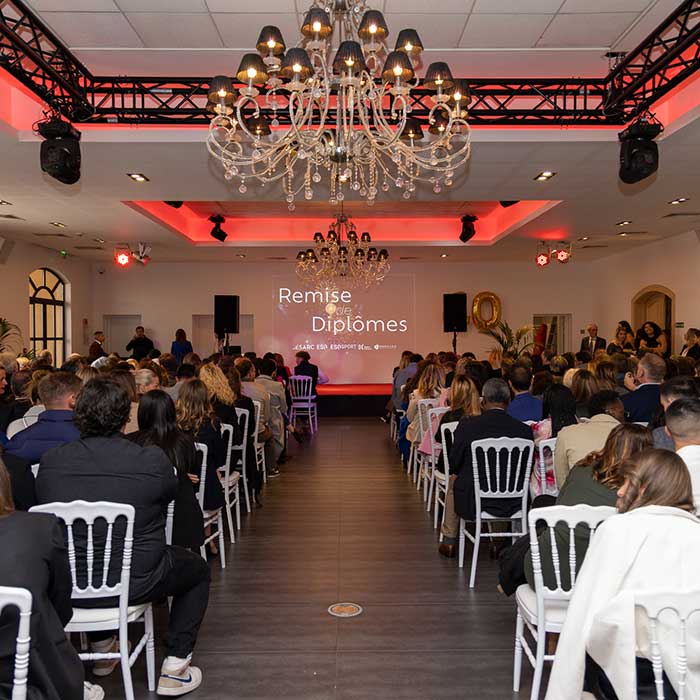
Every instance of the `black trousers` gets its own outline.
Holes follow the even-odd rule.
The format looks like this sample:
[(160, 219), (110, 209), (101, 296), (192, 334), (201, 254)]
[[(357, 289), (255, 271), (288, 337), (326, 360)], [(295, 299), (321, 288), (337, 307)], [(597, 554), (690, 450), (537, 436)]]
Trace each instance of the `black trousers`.
[[(590, 692), (599, 700), (619, 700), (605, 673), (595, 661), (587, 654), (586, 659), (584, 690)], [(653, 667), (649, 660), (637, 657), (636, 662), (637, 684), (637, 700), (656, 700), (657, 696), (654, 680)], [(664, 697), (668, 700), (677, 700), (678, 697), (664, 672), (663, 681)]]
[[(199, 630), (207, 608), (209, 595), (210, 573), (209, 565), (202, 557), (189, 550), (176, 546), (168, 546), (166, 550), (167, 566), (162, 577), (149, 592), (130, 600), (130, 604), (136, 605), (150, 602), (154, 603), (172, 597), (167, 636), (164, 645), (166, 655), (185, 658), (193, 652)], [(97, 641), (108, 638), (112, 634), (99, 632), (88, 634), (90, 641)], [(100, 601), (103, 607), (106, 602)]]

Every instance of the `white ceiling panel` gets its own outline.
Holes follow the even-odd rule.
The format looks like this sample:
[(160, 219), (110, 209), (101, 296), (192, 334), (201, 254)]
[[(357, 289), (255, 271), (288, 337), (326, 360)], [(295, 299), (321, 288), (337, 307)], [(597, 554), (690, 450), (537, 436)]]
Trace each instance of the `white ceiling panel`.
[[(437, 13), (453, 13), (457, 14), (462, 13), (465, 17), (471, 10), (475, 0), (441, 0), (440, 2), (431, 4), (423, 0), (386, 0), (385, 8), (387, 13), (424, 13), (428, 14)], [(373, 7), (379, 3), (369, 4)]]
[(268, 13), (243, 15), (227, 14), (212, 14), (225, 46), (233, 48), (248, 48), (253, 51), (261, 29), (267, 25), (273, 25), (279, 28), (287, 45), (291, 46), (295, 45), (301, 35), (299, 30), (300, 24), (297, 14), (273, 14)]
[(472, 13), (487, 14), (501, 13), (512, 14), (555, 14), (561, 6), (563, 0), (476, 0)]
[(576, 13), (641, 12), (654, 4), (654, 0), (565, 0), (564, 4), (559, 12), (564, 13)]
[(396, 36), (402, 28), (413, 28), (417, 30), (425, 47), (431, 47), (448, 48), (457, 46), (466, 20), (466, 15), (454, 14), (433, 14), (404, 13), (400, 14), (386, 14), (386, 20), (393, 33), (390, 39)]
[(144, 46), (140, 38), (121, 13), (106, 13), (46, 12), (41, 15), (45, 20), (68, 46), (137, 48)]
[(115, 4), (113, 0), (34, 0), (29, 3), (30, 7), (39, 12), (58, 11), (64, 12), (68, 11), (85, 12), (115, 12), (119, 9)]
[[(215, 13), (259, 13), (263, 8), (266, 13), (289, 13), (297, 11), (294, 0), (265, 0), (264, 5), (258, 0), (205, 0), (210, 12)], [(305, 11), (310, 2), (300, 0), (299, 11)]]
[(125, 12), (147, 12), (190, 13), (204, 13), (208, 12), (206, 5), (205, 0), (116, 0), (120, 9)]
[(543, 33), (554, 16), (543, 14), (517, 15), (491, 14), (471, 15), (460, 44), (462, 47), (487, 48), (505, 47), (512, 48), (529, 48), (535, 46)]
[(162, 13), (129, 13), (127, 17), (130, 23), (138, 33), (147, 48), (217, 48), (222, 47), (222, 41), (210, 15), (206, 14)]
[(540, 40), (537, 46), (548, 47), (558, 46), (565, 47), (585, 46), (596, 47), (610, 47), (638, 16), (633, 13), (598, 13), (596, 14), (560, 14), (555, 17)]

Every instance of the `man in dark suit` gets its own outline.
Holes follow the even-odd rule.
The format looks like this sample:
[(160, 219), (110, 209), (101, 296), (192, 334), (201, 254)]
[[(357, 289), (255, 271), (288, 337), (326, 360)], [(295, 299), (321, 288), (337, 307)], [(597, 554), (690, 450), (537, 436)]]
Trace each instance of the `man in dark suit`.
[(299, 351), (295, 357), (296, 365), (293, 372), (294, 375), (309, 376), (312, 380), (312, 395), (316, 396), (316, 388), (319, 381), (319, 368), (315, 365), (310, 363), (310, 354), (305, 351)]
[(127, 344), (126, 348), (127, 352), (131, 352), (133, 359), (140, 361), (148, 356), (150, 352), (155, 348), (152, 340), (146, 336), (144, 327), (140, 325), (135, 328), (135, 334), (131, 341)]
[(594, 357), (595, 351), (601, 349), (605, 350), (607, 346), (605, 339), (598, 336), (598, 329), (597, 324), (591, 323), (587, 328), (588, 335), (581, 340), (580, 352), (589, 352), (592, 358)]
[(94, 339), (89, 348), (88, 354), (91, 361), (93, 361), (101, 357), (107, 356), (107, 354), (103, 347), (103, 344), (105, 340), (105, 335), (103, 331), (96, 331), (94, 334)]
[[(50, 450), (42, 457), (37, 483), (37, 496), (40, 503), (65, 502), (76, 500), (117, 502), (133, 505), (136, 512), (130, 586), (130, 604), (159, 601), (172, 596), (168, 635), (159, 685), (159, 694), (182, 695), (201, 685), (202, 672), (189, 663), (208, 601), (210, 572), (206, 561), (193, 552), (176, 546), (167, 546), (165, 540), (165, 519), (168, 503), (174, 499), (178, 483), (172, 464), (161, 449), (153, 446), (143, 447), (123, 437), (121, 431), (129, 420), (130, 402), (125, 390), (112, 379), (102, 377), (89, 381), (83, 388), (75, 405), (74, 420), (81, 433), (80, 440)], [(108, 675), (117, 663), (99, 662), (98, 675)], [(76, 547), (85, 548), (85, 537), (76, 536)], [(94, 643), (104, 645), (105, 641), (90, 637)], [(116, 646), (116, 641), (107, 640), (107, 647)], [(118, 558), (114, 566), (122, 566)]]
[(623, 396), (622, 400), (625, 410), (625, 417), (628, 422), (651, 422), (661, 410), (660, 395), (660, 386), (666, 371), (665, 361), (659, 356), (648, 351), (638, 363), (634, 377), (628, 372), (625, 378), (625, 386), (630, 392)]
[[(451, 478), (453, 480), (454, 506), (453, 510), (446, 504), (446, 517), (442, 532), (443, 536), (443, 543), (440, 547), (440, 553), (451, 558), (455, 554), (455, 545), (459, 532), (459, 518), (469, 521), (474, 521), (476, 517), (476, 509), (471, 448), (473, 442), (480, 439), (505, 437), (532, 440), (532, 432), (529, 426), (509, 416), (506, 412), (510, 399), (510, 390), (504, 380), (491, 378), (485, 383), (482, 392), (482, 415), (462, 418), (454, 435), (454, 442), (448, 454)], [(484, 499), (481, 503), (481, 508), (496, 516), (508, 517), (521, 508), (521, 499)]]

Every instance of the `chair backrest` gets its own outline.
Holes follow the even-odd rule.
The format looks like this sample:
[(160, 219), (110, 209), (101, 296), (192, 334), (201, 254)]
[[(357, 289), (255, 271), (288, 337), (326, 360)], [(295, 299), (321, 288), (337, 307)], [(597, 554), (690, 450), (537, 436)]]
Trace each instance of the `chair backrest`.
[(36, 463), (36, 464), (31, 465), (31, 470), (35, 479), (38, 475), (39, 470), (40, 466), (40, 463)]
[(439, 399), (435, 398), (436, 399), (420, 399), (417, 401), (417, 405), (419, 421), (419, 436), (421, 439), (429, 427), (428, 411), (436, 407), (438, 403)]
[(528, 439), (500, 437), (473, 441), (471, 445), (472, 463), (477, 510), (480, 513), (480, 498), (510, 498), (523, 497), (523, 514), (526, 507), (530, 476), (534, 459), (534, 442)]
[(442, 416), (450, 410), (448, 407), (437, 407), (428, 409), (427, 422), (430, 438), (431, 454), (435, 454), (437, 444), (435, 440), (435, 434), (437, 430), (437, 427)]
[(234, 429), (233, 425), (222, 423), (220, 427), (220, 434), (227, 439), (226, 460), (223, 468), (227, 479), (230, 473), (233, 444)]
[(204, 496), (207, 472), (208, 450), (208, 446), (205, 444), (195, 442), (195, 449), (202, 454), (202, 463), (200, 471), (200, 477), (197, 494), (197, 499), (202, 510), (204, 513)]
[(445, 473), (449, 474), (450, 469), (449, 460), (449, 452), (454, 441), (454, 434), (458, 425), (458, 421), (443, 423), (440, 427), (442, 449), (442, 453), (445, 469)]
[(0, 586), (0, 616), (4, 608), (12, 606), (18, 608), (19, 614), (19, 621), (15, 652), (14, 674), (12, 686), (11, 700), (25, 700), (27, 696), (27, 688), (29, 661), (30, 639), (30, 626), (32, 607), (32, 596), (28, 589)]
[(257, 400), (253, 400), (254, 408), (254, 431), (253, 435), (256, 446), (258, 443), (258, 436), (260, 429), (261, 418), (262, 410), (262, 406), (261, 402)]
[(289, 379), (289, 388), (293, 401), (302, 402), (310, 402), (312, 394), (312, 378), (308, 376), (298, 375), (292, 375)]
[(166, 533), (166, 545), (172, 545), (173, 524), (174, 520), (174, 510), (175, 502), (173, 499), (168, 505), (166, 517), (166, 525), (165, 529)]
[[(135, 512), (133, 505), (102, 501), (90, 502), (80, 500), (67, 503), (51, 503), (32, 507), (31, 512), (51, 513), (57, 516), (66, 525), (68, 554), (73, 586), (72, 597), (77, 600), (119, 596), (120, 611), (125, 615), (128, 604), (129, 586)], [(117, 563), (121, 554), (121, 571), (117, 581), (110, 584), (109, 576), (113, 558)], [(76, 524), (84, 523), (87, 531), (83, 550), (83, 534), (80, 528), (76, 531)], [(96, 524), (100, 521), (106, 521), (106, 533)], [(121, 527), (121, 520), (125, 520), (125, 529)]]
[[(575, 542), (576, 527), (585, 526), (589, 527), (589, 540), (601, 522), (616, 513), (616, 509), (608, 506), (593, 506), (580, 504), (573, 506), (555, 506), (539, 508), (529, 511), (528, 521), (535, 587), (538, 603), (538, 610), (543, 611), (544, 599), (569, 600), (572, 594), (576, 579), (577, 564)], [(543, 576), (537, 529), (537, 522), (544, 522), (546, 526), (546, 536), (550, 538), (553, 568), (556, 588), (545, 587)], [(568, 530), (567, 558), (570, 584), (568, 588), (564, 587), (563, 582), (561, 563), (555, 529), (559, 523), (564, 524)]]
[(249, 430), (250, 413), (248, 409), (236, 408), (235, 410), (243, 438), (240, 444), (231, 446), (233, 451), (240, 451), (240, 455), (237, 456), (237, 464), (241, 464), (241, 471), (244, 477), (246, 477), (247, 466), (246, 461)]
[[(539, 441), (538, 445), (539, 461), (538, 465), (542, 494), (546, 493), (547, 462), (546, 457), (548, 452), (553, 462), (554, 452), (557, 440), (557, 438), (555, 437)], [(554, 485), (558, 488), (558, 485)]]
[[(689, 619), (695, 614), (694, 628), (696, 629), (700, 615), (700, 589), (690, 591), (661, 591), (639, 592), (634, 593), (636, 607), (644, 611), (648, 620), (648, 629), (651, 658), (657, 693), (657, 700), (664, 700), (663, 670), (667, 669), (667, 675), (675, 677), (678, 700), (688, 699), (686, 679), (688, 667), (687, 651)], [(677, 655), (672, 659), (667, 644), (662, 650), (661, 637), (668, 639), (671, 630), (676, 641)]]

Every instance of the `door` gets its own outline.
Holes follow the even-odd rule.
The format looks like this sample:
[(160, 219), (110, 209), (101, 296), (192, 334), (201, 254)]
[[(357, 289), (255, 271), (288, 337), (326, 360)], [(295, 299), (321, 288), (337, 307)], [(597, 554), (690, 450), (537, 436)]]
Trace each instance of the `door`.
[(669, 340), (672, 352), (676, 343), (681, 341), (680, 336), (676, 338), (674, 301), (675, 295), (671, 290), (660, 286), (651, 286), (640, 291), (632, 300), (632, 321), (635, 332), (647, 321), (652, 321), (665, 331)]
[(572, 314), (540, 314), (533, 316), (534, 340), (536, 344), (559, 355), (571, 349), (571, 338)]
[[(202, 357), (207, 357), (218, 350), (218, 342), (214, 333), (214, 315), (192, 315), (192, 342), (194, 351)], [(229, 334), (229, 345), (234, 346), (240, 346), (242, 353), (254, 350), (254, 314), (241, 314), (239, 325), (240, 334)]]
[[(123, 357), (127, 357), (131, 354), (126, 351), (126, 346), (134, 336), (136, 327), (141, 324), (141, 315), (105, 315), (103, 318), (103, 329), (106, 337), (104, 348), (107, 353), (115, 352)], [(146, 333), (148, 336), (148, 329)]]

